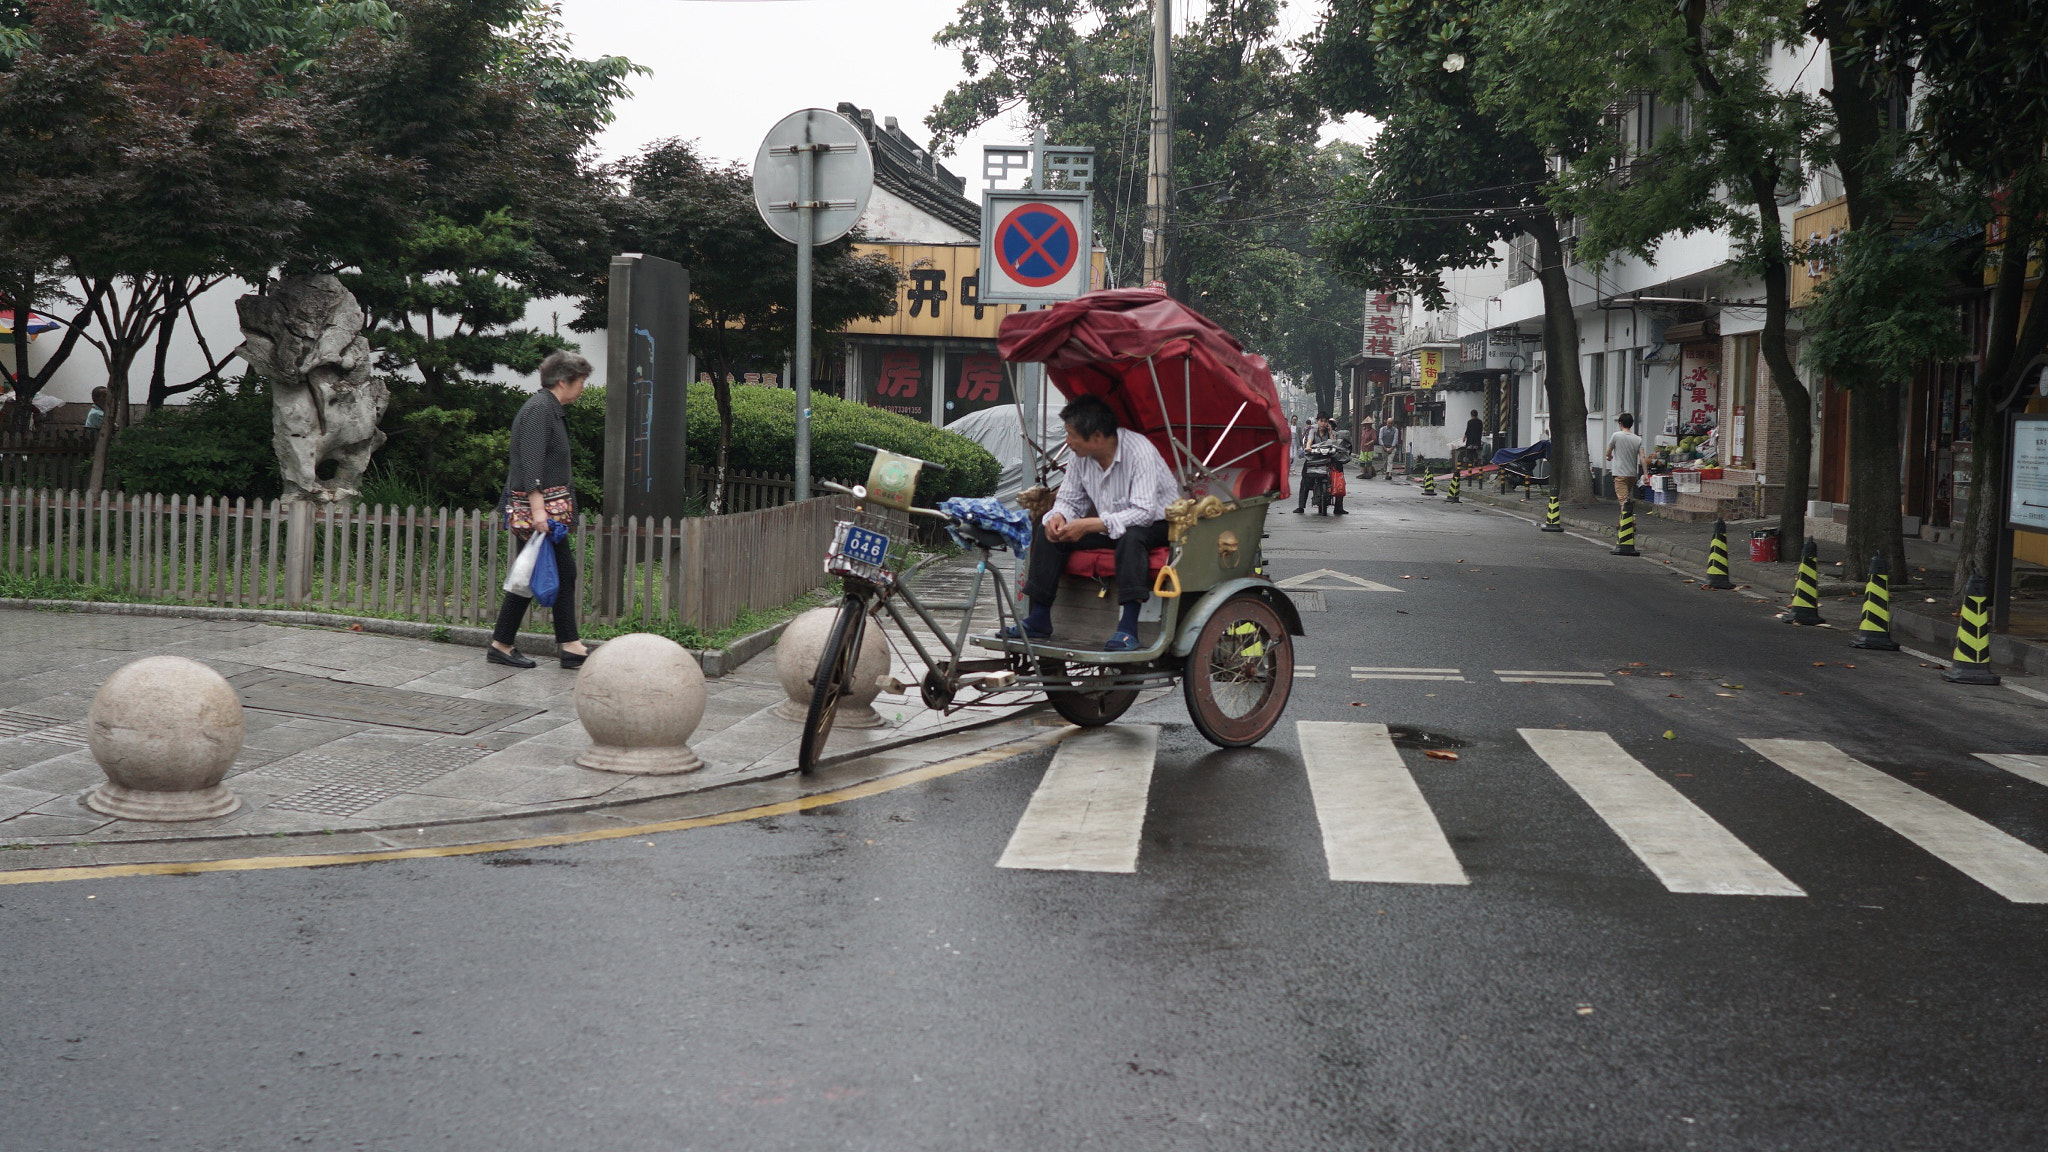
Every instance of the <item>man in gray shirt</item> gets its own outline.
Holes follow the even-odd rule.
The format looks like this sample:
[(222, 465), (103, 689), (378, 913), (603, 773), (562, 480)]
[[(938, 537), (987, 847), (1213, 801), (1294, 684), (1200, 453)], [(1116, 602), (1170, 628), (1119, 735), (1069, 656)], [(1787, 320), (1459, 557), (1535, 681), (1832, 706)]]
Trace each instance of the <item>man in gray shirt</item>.
[(1633, 432), (1634, 417), (1625, 411), (1618, 416), (1619, 429), (1611, 436), (1607, 445), (1605, 456), (1613, 476), (1614, 489), (1618, 503), (1627, 504), (1639, 484), (1642, 473), (1642, 438)]

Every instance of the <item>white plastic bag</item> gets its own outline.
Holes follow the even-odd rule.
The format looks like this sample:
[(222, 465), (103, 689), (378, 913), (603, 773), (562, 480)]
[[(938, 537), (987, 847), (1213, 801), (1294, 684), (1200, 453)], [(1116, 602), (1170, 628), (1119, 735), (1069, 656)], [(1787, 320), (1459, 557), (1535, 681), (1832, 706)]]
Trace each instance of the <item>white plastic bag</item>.
[(513, 595), (530, 598), (532, 594), (531, 580), (540, 551), (547, 538), (547, 533), (537, 531), (532, 534), (514, 561), (503, 586), (504, 591)]

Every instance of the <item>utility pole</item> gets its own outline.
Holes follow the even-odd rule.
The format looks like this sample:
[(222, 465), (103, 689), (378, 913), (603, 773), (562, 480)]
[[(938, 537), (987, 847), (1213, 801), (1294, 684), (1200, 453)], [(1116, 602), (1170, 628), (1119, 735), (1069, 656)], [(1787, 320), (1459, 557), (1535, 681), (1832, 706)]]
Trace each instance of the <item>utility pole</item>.
[(1166, 264), (1168, 207), (1171, 190), (1171, 0), (1153, 0), (1153, 70), (1148, 169), (1147, 204), (1144, 232), (1143, 281), (1148, 284), (1163, 278)]

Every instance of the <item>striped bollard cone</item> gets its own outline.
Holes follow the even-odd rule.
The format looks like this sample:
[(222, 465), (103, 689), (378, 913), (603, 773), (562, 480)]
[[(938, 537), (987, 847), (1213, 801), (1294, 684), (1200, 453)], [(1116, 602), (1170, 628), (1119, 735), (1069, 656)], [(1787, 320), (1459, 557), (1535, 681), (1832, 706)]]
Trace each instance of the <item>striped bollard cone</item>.
[(1817, 542), (1810, 535), (1806, 540), (1795, 582), (1793, 600), (1789, 612), (1782, 618), (1789, 623), (1811, 626), (1826, 623), (1818, 611), (1818, 573)]
[(1978, 685), (1999, 685), (2002, 679), (1989, 668), (1989, 602), (1986, 582), (1981, 575), (1971, 577), (1960, 613), (1951, 665), (1941, 674), (1944, 680), (1951, 683)]
[(1448, 478), (1448, 491), (1445, 499), (1447, 503), (1461, 503), (1460, 494), (1460, 475), (1455, 467)]
[(1559, 489), (1553, 485), (1548, 492), (1545, 519), (1540, 531), (1561, 533), (1565, 530), (1561, 522), (1561, 503)]
[(1865, 599), (1857, 637), (1852, 642), (1853, 647), (1866, 650), (1898, 651), (1900, 647), (1890, 635), (1889, 578), (1883, 553), (1879, 552), (1873, 555), (1869, 568)]
[(1425, 470), (1420, 494), (1424, 497), (1436, 497), (1436, 478), (1433, 471)]
[(1635, 516), (1633, 508), (1634, 501), (1630, 500), (1623, 504), (1617, 531), (1617, 547), (1611, 550), (1611, 554), (1628, 557), (1641, 556), (1635, 545)]
[(1717, 518), (1710, 548), (1707, 569), (1707, 578), (1703, 587), (1718, 590), (1732, 590), (1734, 586), (1729, 576), (1728, 557), (1725, 520)]

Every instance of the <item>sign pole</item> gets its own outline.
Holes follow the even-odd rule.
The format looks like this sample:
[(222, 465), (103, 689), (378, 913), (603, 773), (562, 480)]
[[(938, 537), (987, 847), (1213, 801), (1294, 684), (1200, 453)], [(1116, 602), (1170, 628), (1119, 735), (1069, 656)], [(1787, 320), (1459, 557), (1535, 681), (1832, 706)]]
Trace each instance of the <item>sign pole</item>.
[(794, 384), (797, 408), (793, 500), (809, 500), (811, 493), (811, 454), (810, 433), (811, 397), (812, 287), (813, 272), (815, 144), (806, 143), (796, 147), (798, 175), (797, 208), (798, 224)]

